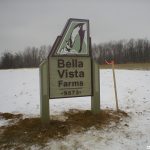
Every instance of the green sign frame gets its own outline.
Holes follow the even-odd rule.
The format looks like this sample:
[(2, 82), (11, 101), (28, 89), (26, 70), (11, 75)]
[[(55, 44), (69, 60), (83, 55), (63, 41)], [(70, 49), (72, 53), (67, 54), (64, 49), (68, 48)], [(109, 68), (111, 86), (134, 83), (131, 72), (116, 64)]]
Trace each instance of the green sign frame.
[[(49, 63), (50, 88), (50, 95), (49, 97), (53, 99), (58, 98), (76, 97), (85, 96), (91, 96), (92, 94), (92, 72), (91, 74), (92, 67), (92, 63), (90, 47), (89, 26), (89, 20), (81, 19), (74, 19), (70, 18), (65, 26), (60, 37), (59, 35), (56, 40), (48, 57)], [(64, 88), (61, 87), (62, 83), (66, 84), (62, 87)], [(64, 61), (64, 64), (60, 64), (63, 63)]]

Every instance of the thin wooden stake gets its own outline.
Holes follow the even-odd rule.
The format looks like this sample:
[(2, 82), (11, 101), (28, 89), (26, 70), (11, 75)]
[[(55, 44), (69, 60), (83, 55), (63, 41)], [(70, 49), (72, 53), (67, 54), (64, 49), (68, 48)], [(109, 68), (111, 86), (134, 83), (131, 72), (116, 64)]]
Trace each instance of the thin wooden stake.
[(113, 76), (114, 86), (115, 95), (116, 103), (116, 110), (119, 111), (118, 103), (117, 90), (116, 84), (115, 71), (114, 62), (113, 60), (112, 65)]

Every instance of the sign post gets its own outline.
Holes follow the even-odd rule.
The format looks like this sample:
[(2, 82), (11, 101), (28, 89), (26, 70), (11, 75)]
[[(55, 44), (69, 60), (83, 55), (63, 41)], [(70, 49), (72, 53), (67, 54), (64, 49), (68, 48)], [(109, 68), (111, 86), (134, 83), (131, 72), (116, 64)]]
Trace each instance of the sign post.
[(100, 84), (99, 75), (99, 65), (95, 62), (93, 60), (93, 65), (92, 63), (93, 67), (93, 71), (92, 69), (93, 75), (93, 95), (91, 97), (91, 109), (94, 114), (98, 113), (100, 110), (100, 86), (99, 82)]
[(47, 59), (40, 66), (40, 70), (41, 102), (41, 119), (43, 123), (49, 123), (49, 99), (62, 98), (75, 97), (88, 96), (92, 96), (91, 101), (91, 108), (93, 113), (98, 113), (100, 109), (99, 82), (99, 69), (97, 64), (92, 60), (91, 51), (91, 46), (89, 32), (89, 20), (81, 19), (69, 19), (61, 35), (57, 37), (56, 41), (55, 41)]
[(45, 124), (47, 124), (49, 121), (49, 84), (48, 69), (48, 60), (43, 61), (40, 65), (40, 109), (41, 121)]

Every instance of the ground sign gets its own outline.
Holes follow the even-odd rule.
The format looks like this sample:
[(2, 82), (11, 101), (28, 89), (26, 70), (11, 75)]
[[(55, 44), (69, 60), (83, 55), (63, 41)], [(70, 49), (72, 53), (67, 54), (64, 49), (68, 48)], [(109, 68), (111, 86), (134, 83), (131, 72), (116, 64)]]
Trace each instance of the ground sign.
[(50, 76), (50, 98), (59, 98), (66, 97), (85, 96), (90, 95), (92, 94), (91, 81), (91, 59), (88, 57), (53, 57), (49, 60)]
[(49, 64), (50, 86), (50, 98), (72, 97), (79, 96), (85, 96), (90, 95), (92, 94), (91, 77), (91, 58), (89, 50), (89, 21), (87, 20), (75, 19), (69, 19), (62, 33), (61, 37), (59, 37), (59, 42), (57, 42), (56, 46), (54, 46), (49, 56)]
[[(89, 34), (89, 21), (82, 19), (69, 19), (61, 35), (57, 37), (55, 42), (47, 59), (40, 66), (40, 76), (41, 98), (41, 116), (42, 120), (48, 120), (49, 116), (49, 99), (60, 98), (75, 97), (86, 96), (90, 96), (94, 97), (96, 92), (100, 93), (99, 92), (99, 79), (98, 70), (96, 73), (96, 69), (99, 70), (96, 65), (92, 60), (91, 55), (91, 46)], [(99, 103), (93, 103), (95, 100), (91, 100), (91, 105), (93, 109), (98, 106), (99, 108)]]

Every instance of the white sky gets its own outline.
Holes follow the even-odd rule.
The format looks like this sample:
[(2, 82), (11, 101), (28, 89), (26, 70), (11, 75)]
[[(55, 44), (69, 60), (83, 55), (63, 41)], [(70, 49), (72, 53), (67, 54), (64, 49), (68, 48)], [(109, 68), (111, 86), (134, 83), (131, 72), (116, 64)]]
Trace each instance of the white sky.
[(52, 45), (57, 36), (60, 34), (68, 18), (90, 19), (90, 32), (92, 39), (92, 43), (100, 43), (115, 40), (135, 38), (146, 38), (150, 40), (150, 0), (0, 0), (0, 53), (6, 50), (12, 50), (16, 51), (23, 50), (28, 46), (34, 46), (38, 47), (42, 45)]

